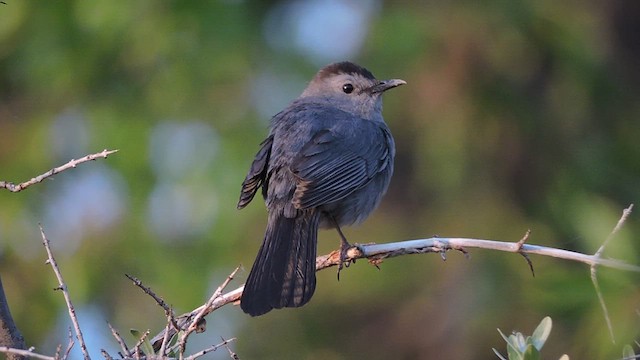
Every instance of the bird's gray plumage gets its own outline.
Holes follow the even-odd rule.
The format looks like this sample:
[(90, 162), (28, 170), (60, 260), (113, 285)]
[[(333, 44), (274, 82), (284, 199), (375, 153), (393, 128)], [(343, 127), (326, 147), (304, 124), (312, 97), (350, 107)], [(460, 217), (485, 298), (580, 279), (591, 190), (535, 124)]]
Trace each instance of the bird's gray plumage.
[(405, 83), (401, 80), (378, 81), (368, 70), (349, 62), (330, 64), (319, 71), (300, 97), (273, 118), (269, 135), (262, 144), (243, 183), (238, 208), (242, 208), (250, 202), (260, 186), (269, 214), (269, 219), (264, 239), (246, 283), (241, 302), (242, 310), (254, 316), (263, 314), (274, 308), (303, 306), (311, 297), (315, 289), (315, 266), (317, 231), (319, 226), (326, 227), (349, 225), (363, 221), (378, 205), (388, 186), (392, 174), (395, 149), (392, 136), (382, 117), (381, 93), (388, 89)]

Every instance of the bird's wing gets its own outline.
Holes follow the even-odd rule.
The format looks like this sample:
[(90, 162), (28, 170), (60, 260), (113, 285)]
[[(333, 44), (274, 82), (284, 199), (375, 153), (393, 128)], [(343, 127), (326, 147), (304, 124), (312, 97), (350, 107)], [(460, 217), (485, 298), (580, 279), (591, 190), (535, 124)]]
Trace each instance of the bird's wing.
[(263, 185), (263, 194), (266, 194), (267, 190), (266, 188), (268, 181), (266, 181), (267, 171), (270, 158), (273, 141), (273, 135), (271, 135), (261, 143), (261, 147), (256, 155), (248, 173), (244, 181), (243, 182), (239, 201), (237, 205), (238, 210), (244, 208), (253, 198), (259, 187)]
[(332, 112), (331, 116), (337, 116), (332, 125), (318, 131), (311, 138), (302, 148), (291, 164), (291, 171), (298, 179), (293, 201), (295, 207), (301, 209), (316, 207), (340, 200), (369, 183), (374, 176), (387, 168), (392, 160), (392, 153), (391, 136), (386, 128), (375, 122), (353, 117), (349, 114), (341, 112)]

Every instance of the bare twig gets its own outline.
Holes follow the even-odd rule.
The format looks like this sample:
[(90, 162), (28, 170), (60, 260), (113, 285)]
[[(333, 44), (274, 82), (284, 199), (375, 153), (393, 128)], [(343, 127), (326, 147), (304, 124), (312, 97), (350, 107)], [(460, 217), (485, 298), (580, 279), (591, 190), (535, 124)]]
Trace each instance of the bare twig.
[(175, 318), (173, 317), (173, 313), (169, 314), (171, 315), (167, 315), (167, 324), (165, 328), (165, 332), (161, 345), (160, 349), (158, 353), (160, 356), (164, 356), (168, 354), (166, 354), (167, 345), (169, 341), (169, 330), (173, 325), (175, 328)]
[(68, 335), (69, 341), (67, 347), (63, 356), (62, 357), (63, 360), (64, 360), (68, 359), (71, 351), (75, 343), (73, 339), (73, 335), (71, 327), (69, 327), (68, 330)]
[(39, 225), (40, 230), (43, 243), (48, 255), (47, 263), (51, 265), (54, 272), (57, 278), (59, 286), (56, 290), (61, 290), (65, 299), (71, 320), (73, 324), (77, 338), (79, 342), (85, 360), (91, 359), (90, 358), (77, 318), (68, 290), (61, 273), (54, 258), (51, 250), (49, 241), (46, 236), (41, 225)]
[(123, 356), (130, 356), (130, 352), (123, 338), (122, 338), (117, 330), (115, 330), (111, 324), (107, 322), (107, 324), (110, 329), (113, 336), (116, 340), (120, 346), (122, 351)]
[(55, 358), (33, 352), (32, 349), (26, 350), (22, 349), (18, 349), (2, 346), (0, 346), (0, 351), (1, 353), (12, 354), (39, 359), (48, 360), (55, 360)]
[(137, 357), (139, 357), (140, 352), (140, 348), (149, 335), (150, 334), (150, 330), (146, 330), (135, 345), (134, 348), (134, 355)]
[[(231, 349), (228, 344), (225, 344), (225, 348), (228, 350), (230, 358), (234, 360), (239, 360), (239, 356), (234, 352)], [(223, 341), (227, 341), (223, 338), (222, 339)], [(232, 340), (231, 338), (230, 340)]]
[(140, 288), (147, 294), (153, 298), (156, 302), (159, 305), (165, 310), (165, 314), (169, 317), (173, 326), (177, 328), (178, 326), (175, 320), (174, 314), (172, 308), (159, 296), (149, 287), (145, 286), (139, 279), (129, 274), (125, 274), (126, 277), (131, 280), (134, 284)]
[(101, 152), (93, 154), (87, 155), (79, 159), (73, 159), (61, 166), (52, 169), (44, 173), (25, 182), (16, 185), (15, 183), (4, 181), (0, 181), (0, 189), (4, 188), (11, 192), (19, 192), (34, 184), (42, 182), (43, 180), (68, 169), (73, 168), (82, 163), (98, 159), (99, 158), (107, 158), (107, 156), (119, 151), (117, 150), (108, 150), (106, 149)]
[(206, 331), (206, 323), (203, 318), (212, 311), (211, 309), (214, 302), (221, 296), (223, 291), (233, 279), (241, 267), (237, 267), (214, 292), (213, 294), (201, 309), (200, 311), (195, 314), (190, 324), (182, 335), (179, 342), (180, 354), (184, 353), (186, 346), (187, 339), (194, 331), (198, 333)]
[(113, 360), (113, 358), (106, 350), (102, 349), (101, 348), (101, 353), (105, 359), (106, 360)]
[[(599, 284), (597, 277), (597, 267), (599, 264), (595, 263), (590, 266), (590, 273), (592, 282), (605, 318), (611, 340), (615, 344), (615, 338), (611, 321)], [(605, 248), (610, 241), (621, 228), (628, 217), (630, 215), (634, 205), (630, 204), (628, 208), (624, 209), (623, 213), (614, 228), (593, 256), (599, 260)]]
[(236, 338), (232, 338), (227, 340), (223, 339), (222, 340), (224, 341), (218, 344), (202, 350), (187, 357), (183, 359), (186, 360), (191, 360), (196, 359), (210, 352), (216, 351), (219, 348), (225, 346), (226, 348), (228, 344), (233, 341), (237, 339)]

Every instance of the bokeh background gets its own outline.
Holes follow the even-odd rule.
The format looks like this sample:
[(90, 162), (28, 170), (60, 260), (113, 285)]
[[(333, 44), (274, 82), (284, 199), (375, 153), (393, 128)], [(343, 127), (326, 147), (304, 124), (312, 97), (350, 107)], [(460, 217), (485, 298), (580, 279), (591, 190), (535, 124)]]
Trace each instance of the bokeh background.
[[(269, 118), (301, 92), (320, 66), (347, 58), (368, 67), (378, 78), (404, 78), (409, 84), (386, 94), (384, 114), (397, 142), (396, 172), (382, 205), (365, 224), (345, 231), (351, 242), (387, 242), (441, 235), (515, 241), (532, 228), (531, 243), (593, 253), (608, 235), (626, 206), (640, 201), (640, 1), (386, 1), (377, 0), (281, 1), (48, 1), (6, 0), (0, 6), (0, 179), (19, 183), (74, 158), (105, 149), (120, 149), (116, 155), (78, 167), (18, 194), (0, 191), (0, 271), (12, 312), (29, 345), (51, 355), (58, 343), (66, 344), (69, 320), (61, 293), (52, 291), (55, 281), (39, 238), (38, 223), (43, 224), (69, 288), (94, 357), (102, 347), (114, 355), (118, 348), (105, 323), (109, 321), (133, 344), (128, 328), (158, 332), (166, 323), (161, 309), (123, 276), (124, 272), (140, 277), (180, 313), (200, 305), (238, 264), (245, 267), (231, 287), (242, 284), (261, 241), (266, 218), (263, 203), (258, 199), (242, 212), (235, 209), (241, 183), (269, 123)], [(617, 339), (612, 343), (585, 265), (534, 256), (535, 279), (521, 256), (472, 249), (470, 260), (451, 252), (445, 263), (435, 254), (395, 258), (383, 263), (380, 271), (362, 261), (347, 269), (337, 282), (334, 270), (319, 272), (316, 296), (306, 307), (250, 318), (231, 305), (208, 316), (208, 332), (193, 337), (189, 348), (193, 352), (226, 338), (238, 337), (232, 347), (242, 359), (483, 359), (494, 358), (492, 347), (507, 353), (497, 330), (530, 332), (546, 314), (554, 318), (554, 328), (542, 354), (551, 359), (566, 353), (577, 359), (621, 358), (622, 344), (634, 342), (640, 331), (638, 275), (601, 268), (599, 275)], [(640, 221), (636, 211), (607, 249), (606, 255), (639, 264)], [(333, 230), (320, 233), (320, 254), (336, 249), (340, 241)], [(210, 358), (229, 358), (225, 350)]]

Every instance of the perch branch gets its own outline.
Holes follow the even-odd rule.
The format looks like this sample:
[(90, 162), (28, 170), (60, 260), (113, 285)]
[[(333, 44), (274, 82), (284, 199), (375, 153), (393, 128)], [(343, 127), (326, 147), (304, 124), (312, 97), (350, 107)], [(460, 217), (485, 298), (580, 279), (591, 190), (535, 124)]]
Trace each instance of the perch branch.
[[(519, 242), (507, 242), (491, 240), (468, 238), (452, 238), (436, 237), (381, 244), (368, 244), (352, 246), (347, 252), (347, 261), (365, 258), (374, 265), (381, 263), (384, 259), (411, 254), (435, 253), (444, 254), (451, 249), (467, 254), (466, 248), (474, 248), (516, 253), (523, 255), (527, 260), (529, 254), (545, 256), (584, 263), (590, 266), (603, 266), (625, 271), (640, 272), (640, 266), (629, 264), (620, 260), (604, 258), (599, 255), (589, 255), (567, 250), (524, 243), (530, 237), (528, 232)], [(203, 317), (227, 304), (236, 302), (241, 299), (244, 285), (218, 296), (212, 301), (176, 318), (179, 327), (183, 329), (199, 313)], [(331, 267), (339, 265), (340, 261), (340, 252), (336, 250), (326, 255), (318, 256), (316, 260), (316, 270), (319, 271)], [(153, 349), (158, 349), (164, 335), (164, 330), (152, 339)], [(176, 330), (172, 328), (170, 336), (174, 335)]]
[(52, 169), (44, 173), (25, 182), (16, 185), (15, 183), (4, 181), (0, 181), (0, 189), (4, 188), (11, 192), (19, 192), (34, 184), (42, 182), (45, 179), (71, 168), (75, 168), (79, 164), (101, 158), (107, 158), (107, 156), (118, 151), (119, 150), (108, 150), (106, 149), (101, 152), (93, 154), (87, 155), (79, 159), (73, 159), (61, 166)]

